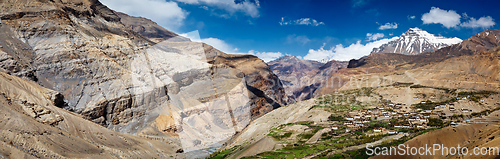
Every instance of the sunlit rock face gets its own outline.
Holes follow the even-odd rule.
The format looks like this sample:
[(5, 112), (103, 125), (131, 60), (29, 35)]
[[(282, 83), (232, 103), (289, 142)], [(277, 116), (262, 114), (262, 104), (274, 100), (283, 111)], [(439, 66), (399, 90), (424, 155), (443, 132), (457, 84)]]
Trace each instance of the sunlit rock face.
[(114, 12), (96, 0), (58, 1), (37, 1), (33, 0), (15, 1), (6, 0), (0, 3), (2, 22), (0, 30), (2, 47), (0, 54), (1, 71), (27, 79), (60, 93), (57, 106), (79, 114), (84, 118), (107, 128), (129, 134), (159, 138), (178, 137), (187, 151), (201, 149), (219, 145), (246, 126), (250, 121), (286, 104), (284, 91), (280, 81), (263, 61), (252, 55), (228, 55), (205, 44), (193, 42), (171, 34), (151, 39), (134, 31), (133, 27), (125, 26)]

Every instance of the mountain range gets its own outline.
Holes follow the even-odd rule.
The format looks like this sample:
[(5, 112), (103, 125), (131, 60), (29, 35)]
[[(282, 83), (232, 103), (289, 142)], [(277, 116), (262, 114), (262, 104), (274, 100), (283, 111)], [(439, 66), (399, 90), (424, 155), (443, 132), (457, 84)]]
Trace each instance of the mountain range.
[[(427, 144), (441, 144), (448, 146), (464, 145), (470, 149), (477, 147), (498, 146), (500, 140), (498, 140), (498, 104), (500, 88), (500, 57), (500, 43), (499, 39), (500, 29), (489, 29), (475, 35), (459, 43), (433, 51), (414, 55), (409, 55), (390, 53), (373, 53), (363, 58), (349, 61), (347, 68), (341, 68), (324, 80), (303, 88), (313, 90), (308, 99), (275, 110), (269, 114), (253, 121), (247, 129), (226, 144), (224, 154), (229, 158), (276, 156), (335, 157), (343, 157), (366, 156), (366, 150), (364, 145), (358, 145), (349, 147), (341, 146), (330, 146), (340, 142), (344, 144), (358, 141), (366, 134), (374, 134), (369, 129), (390, 125), (385, 129), (404, 131), (393, 127), (394, 123), (385, 123), (377, 125), (362, 126), (365, 132), (352, 132), (347, 130), (356, 130), (356, 126), (345, 126), (341, 123), (349, 123), (348, 117), (355, 116), (364, 111), (383, 105), (383, 101), (388, 101), (405, 103), (408, 107), (409, 111), (422, 112), (415, 108), (425, 102), (430, 102), (430, 108), (434, 113), (439, 108), (433, 109), (436, 104), (443, 103), (469, 110), (476, 109), (473, 113), (495, 109), (492, 113), (476, 116), (458, 111), (453, 112), (447, 109), (439, 109), (438, 113), (452, 113), (441, 118), (448, 121), (469, 120), (473, 123), (460, 122), (459, 126), (446, 126), (438, 130), (431, 130), (423, 135), (405, 140), (393, 140), (385, 138), (373, 143), (378, 144), (386, 142), (399, 144), (403, 142), (414, 147), (423, 147)], [(387, 156), (379, 155), (374, 158), (423, 158), (421, 155), (404, 156), (396, 155)], [(468, 100), (467, 94), (483, 94), (477, 102), (472, 98)], [(447, 157), (474, 158), (478, 156), (463, 156), (455, 154)], [(346, 141), (336, 136), (354, 136)], [(431, 158), (440, 158), (446, 157), (438, 153)], [(368, 119), (368, 122), (381, 121), (384, 119)], [(455, 99), (457, 95), (463, 96), (460, 101)], [(454, 118), (451, 114), (456, 116), (461, 114), (465, 117)], [(482, 156), (488, 158), (493, 158), (497, 156)], [(390, 120), (398, 120), (403, 118), (393, 118)], [(325, 83), (331, 80), (335, 83)], [(416, 132), (421, 129), (411, 129)], [(406, 135), (416, 135), (410, 132)]]
[(161, 27), (150, 20), (138, 17), (133, 17), (111, 10), (98, 1), (94, 0), (58, 1), (8, 0), (0, 3), (2, 22), (0, 29), (0, 64), (2, 87), (1, 107), (2, 111), (0, 132), (2, 148), (0, 152), (0, 157), (25, 158), (37, 157), (46, 158), (87, 158), (121, 156), (118, 158), (164, 158), (172, 155), (178, 158), (190, 158), (197, 155), (206, 156), (208, 152), (200, 150), (221, 146), (224, 142), (241, 130), (251, 121), (277, 108), (287, 104), (284, 90), (279, 79), (261, 59), (251, 55), (234, 55), (226, 54), (208, 45), (191, 41)]
[(411, 28), (404, 33), (397, 39), (389, 42), (377, 48), (373, 49), (372, 53), (396, 53), (408, 55), (414, 55), (426, 52), (434, 51), (442, 48), (448, 46), (459, 43), (463, 40), (456, 38), (449, 38), (438, 36), (436, 36), (418, 28)]
[[(166, 29), (151, 20), (114, 11), (96, 0), (50, 1), (46, 0), (5, 0), (0, 3), (0, 119), (0, 158), (205, 158), (215, 151), (224, 158), (239, 158), (263, 153), (272, 154), (280, 153), (282, 149), (300, 150), (301, 157), (314, 157), (324, 152), (311, 155), (307, 151), (319, 150), (330, 153), (339, 150), (328, 145), (312, 148), (333, 125), (322, 127), (322, 123), (343, 114), (332, 114), (342, 108), (327, 110), (321, 103), (326, 95), (343, 91), (381, 89), (352, 99), (357, 105), (340, 105), (350, 113), (364, 101), (375, 101), (383, 99), (402, 100), (429, 92), (413, 91), (411, 87), (400, 88), (401, 83), (432, 89), (431, 94), (457, 90), (500, 91), (499, 39), (500, 29), (488, 29), (465, 40), (435, 36), (417, 28), (411, 28), (398, 39), (375, 49), (370, 55), (349, 61), (330, 60), (325, 63), (305, 60), (292, 56), (286, 56), (267, 63), (253, 55), (237, 55), (227, 54), (204, 43), (193, 42)], [(468, 134), (461, 134), (474, 142), (468, 142), (468, 146), (479, 146), (497, 142), (498, 126), (485, 125), (489, 133), (474, 132), (478, 137)], [(302, 141), (280, 142), (288, 137), (309, 139)], [(489, 111), (491, 103), (477, 106), (477, 110)], [(419, 101), (409, 101), (409, 105)], [(370, 103), (372, 107), (380, 103)], [(349, 136), (349, 140), (359, 139)], [(451, 127), (445, 131), (451, 133)], [(296, 130), (306, 134), (297, 134)]]

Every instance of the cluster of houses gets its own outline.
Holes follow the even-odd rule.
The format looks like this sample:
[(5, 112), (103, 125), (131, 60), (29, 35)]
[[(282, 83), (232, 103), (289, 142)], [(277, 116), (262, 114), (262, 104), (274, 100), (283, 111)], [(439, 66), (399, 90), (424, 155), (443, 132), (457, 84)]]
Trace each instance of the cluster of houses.
[[(446, 116), (446, 112), (450, 112), (457, 111), (454, 103), (440, 104), (436, 104), (433, 110), (421, 110), (417, 109), (415, 113), (415, 110), (410, 108), (404, 103), (394, 103), (389, 100), (383, 100), (381, 105), (374, 108), (368, 109), (362, 109), (358, 111), (345, 116), (343, 123), (346, 127), (353, 129), (358, 129), (367, 126), (366, 124), (371, 122), (374, 120), (383, 120), (398, 119), (390, 125), (394, 129), (423, 129), (427, 128), (428, 118), (441, 118), (442, 116)], [(384, 133), (393, 134), (398, 133), (394, 130), (387, 130), (380, 128), (382, 129), (375, 129), (374, 132), (380, 132), (384, 131)], [(470, 112), (473, 110), (465, 109), (459, 109), (462, 113)], [(333, 126), (332, 129), (337, 131), (338, 127), (337, 126)], [(422, 105), (430, 101), (421, 101)]]

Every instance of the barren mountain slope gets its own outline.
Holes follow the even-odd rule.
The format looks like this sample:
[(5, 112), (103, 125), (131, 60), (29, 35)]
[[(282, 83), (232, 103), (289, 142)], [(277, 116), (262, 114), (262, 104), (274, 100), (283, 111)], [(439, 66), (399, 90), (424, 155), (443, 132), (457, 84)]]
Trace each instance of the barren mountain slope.
[(177, 38), (178, 41), (189, 41), (189, 39), (181, 36), (179, 36), (175, 33), (168, 30), (162, 27), (156, 23), (148, 19), (140, 17), (133, 17), (121, 12), (116, 12), (114, 13), (120, 17), (120, 22), (121, 22), (128, 28), (140, 34), (154, 42), (157, 43), (167, 40), (171, 38)]
[(169, 157), (184, 158), (184, 155), (175, 152), (182, 148), (179, 140), (175, 138), (138, 137), (124, 134), (110, 130), (84, 119), (79, 115), (64, 110), (55, 106), (54, 103), (57, 103), (57, 92), (41, 87), (32, 82), (25, 80), (0, 72), (0, 120), (0, 151), (0, 157), (15, 158), (113, 158), (165, 158)]
[(293, 100), (291, 102), (304, 100), (308, 98), (307, 96), (309, 92), (304, 92), (303, 87), (311, 84), (315, 82), (323, 80), (327, 78), (332, 74), (339, 70), (338, 69), (347, 67), (347, 61), (339, 61), (331, 60), (326, 63), (322, 63), (315, 61), (303, 60), (298, 58), (294, 56), (285, 56), (267, 63), (276, 75), (278, 76), (283, 83), (287, 95), (289, 100)]
[[(488, 54), (480, 54), (500, 46), (500, 30), (496, 29), (489, 29), (473, 36), (460, 43), (437, 50), (438, 51), (424, 53), (417, 55), (407, 55), (388, 53), (373, 53), (358, 60), (351, 60), (347, 69), (341, 69), (326, 80), (321, 81), (303, 88), (310, 92), (309, 97), (312, 97), (333, 92), (351, 80), (351, 75), (358, 75), (378, 73), (384, 73), (391, 74), (391, 72), (408, 70), (413, 73), (410, 78), (418, 78), (427, 79), (431, 77), (436, 79), (438, 75), (440, 80), (444, 80), (440, 83), (435, 83), (434, 85), (444, 84), (448, 87), (452, 85), (464, 85), (463, 88), (472, 88), (476, 87), (483, 88), (488, 90), (497, 88), (495, 83), (491, 83), (492, 79), (484, 75), (476, 80), (466, 81), (475, 78), (467, 78), (458, 73), (465, 69), (469, 69), (470, 76), (476, 75), (475, 70), (480, 68), (483, 73), (494, 71), (487, 67), (495, 67), (497, 56)], [(443, 69), (451, 69), (455, 72), (453, 76), (445, 77), (443, 72), (436, 72), (428, 71), (428, 69), (439, 71)], [(455, 83), (451, 82), (445, 82), (450, 78), (463, 78)], [(451, 62), (455, 65), (450, 65), (443, 63), (443, 61)], [(444, 64), (435, 69), (430, 67), (438, 67), (439, 63)], [(432, 83), (429, 79), (422, 82)], [(490, 87), (490, 85), (485, 83), (493, 84), (494, 87)], [(469, 64), (473, 58), (473, 65)], [(496, 77), (495, 72), (491, 77)], [(486, 78), (490, 82), (485, 82)], [(443, 68), (447, 65), (450, 67)], [(476, 81), (480, 83), (473, 83)]]
[[(279, 80), (264, 62), (254, 56), (238, 55), (227, 55), (205, 44), (169, 38), (164, 41), (156, 43), (124, 26), (119, 16), (96, 0), (66, 1), (41, 1), (29, 0), (0, 2), (0, 8), (2, 16), (1, 33), (6, 36), (0, 38), (2, 48), (0, 52), (2, 71), (21, 77), (35, 81), (42, 86), (60, 92), (56, 106), (81, 114), (85, 118), (110, 129), (129, 134), (163, 138), (178, 137), (185, 151), (216, 147), (247, 125), (249, 121), (285, 104), (284, 92)], [(233, 63), (239, 63), (242, 65), (229, 65)], [(151, 22), (144, 19), (145, 24)]]

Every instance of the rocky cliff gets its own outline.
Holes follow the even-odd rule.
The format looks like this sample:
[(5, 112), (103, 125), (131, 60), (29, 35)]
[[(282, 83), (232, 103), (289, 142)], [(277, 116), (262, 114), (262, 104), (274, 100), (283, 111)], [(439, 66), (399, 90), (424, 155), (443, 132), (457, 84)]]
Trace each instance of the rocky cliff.
[(348, 64), (346, 61), (341, 61), (331, 60), (325, 63), (315, 61), (305, 60), (300, 59), (294, 56), (285, 56), (269, 62), (268, 64), (276, 75), (282, 80), (289, 102), (290, 103), (310, 98), (310, 93), (314, 91), (314, 86), (311, 87), (311, 84), (326, 80), (331, 75), (337, 71), (342, 68), (346, 68)]
[(130, 16), (124, 13), (118, 12), (114, 13), (120, 17), (120, 22), (122, 22), (127, 28), (132, 30), (146, 37), (152, 41), (156, 43), (168, 40), (172, 41), (173, 39), (170, 38), (177, 38), (178, 41), (191, 41), (187, 38), (185, 38), (181, 36), (179, 36), (175, 33), (164, 28), (157, 24), (157, 23), (145, 18), (141, 17), (136, 17)]
[[(150, 21), (115, 13), (96, 0), (61, 1), (7, 0), (0, 4), (2, 21), (0, 33), (7, 36), (1, 36), (0, 61), (1, 71), (33, 81), (44, 87), (60, 92), (55, 100), (55, 106), (80, 114), (84, 118), (110, 129), (127, 134), (165, 138), (178, 138), (184, 150), (189, 151), (213, 147), (218, 145), (245, 127), (250, 121), (276, 108), (286, 104), (284, 91), (280, 81), (263, 61), (254, 56), (238, 55), (227, 55), (205, 44), (192, 42), (161, 29)], [(165, 34), (156, 36), (155, 32)], [(136, 28), (141, 25), (150, 27)], [(141, 21), (136, 25), (134, 21)]]

